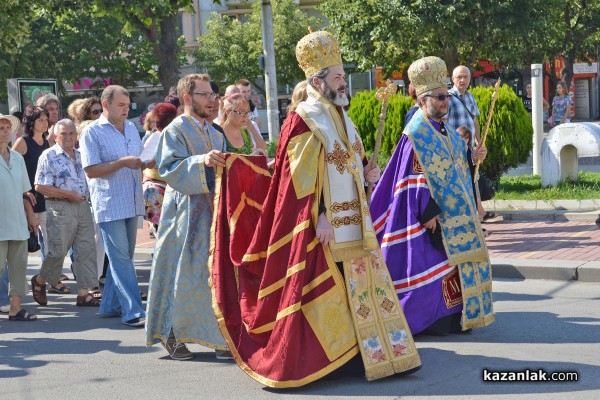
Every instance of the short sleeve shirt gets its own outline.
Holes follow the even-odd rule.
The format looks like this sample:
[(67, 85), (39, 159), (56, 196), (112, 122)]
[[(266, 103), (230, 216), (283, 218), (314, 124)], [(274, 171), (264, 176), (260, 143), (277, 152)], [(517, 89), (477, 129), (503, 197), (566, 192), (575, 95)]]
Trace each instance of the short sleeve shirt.
[(56, 144), (52, 147), (44, 151), (40, 157), (38, 163), (37, 171), (35, 177), (35, 184), (39, 185), (52, 186), (64, 190), (73, 191), (83, 196), (87, 197), (88, 193), (88, 189), (85, 174), (83, 170), (80, 151), (74, 148), (75, 160), (61, 148), (59, 144)]
[(23, 204), (23, 194), (31, 189), (25, 162), (21, 154), (10, 149), (10, 159), (8, 165), (5, 161), (3, 157), (0, 157), (0, 191), (0, 241), (15, 240), (25, 240), (29, 238), (29, 232)]
[[(466, 92), (463, 96), (455, 86), (454, 87), (448, 91), (453, 95), (450, 99), (449, 107), (447, 117), (447, 123), (455, 129), (461, 126), (466, 126), (471, 131), (473, 139), (475, 136), (475, 122), (467, 110), (467, 108), (474, 117), (480, 116), (480, 113), (474, 97), (470, 92)], [(465, 105), (463, 105), (460, 99), (462, 99)]]
[[(131, 169), (125, 167), (103, 177), (87, 179), (90, 191), (93, 210), (98, 223), (107, 222), (125, 219), (144, 214), (144, 209), (142, 183), (142, 174), (140, 169)], [(137, 156), (141, 155), (142, 146), (139, 134), (134, 124), (126, 119), (123, 134), (102, 115), (99, 119), (90, 124), (84, 131), (80, 139), (80, 148), (83, 168), (103, 163), (114, 161), (127, 156)]]

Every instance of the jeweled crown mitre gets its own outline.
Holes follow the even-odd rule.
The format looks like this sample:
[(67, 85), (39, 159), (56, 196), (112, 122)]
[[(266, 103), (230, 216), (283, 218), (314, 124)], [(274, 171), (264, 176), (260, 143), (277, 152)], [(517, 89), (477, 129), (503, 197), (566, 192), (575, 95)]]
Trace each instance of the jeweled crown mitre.
[(428, 91), (443, 87), (447, 87), (447, 70), (445, 62), (440, 58), (433, 56), (429, 56), (419, 59), (411, 64), (408, 70), (408, 76), (415, 89), (417, 97)]
[(310, 33), (302, 38), (298, 43), (296, 47), (296, 57), (300, 67), (304, 72), (307, 78), (321, 70), (336, 65), (342, 65), (341, 52), (337, 40), (331, 33), (324, 31), (318, 31)]

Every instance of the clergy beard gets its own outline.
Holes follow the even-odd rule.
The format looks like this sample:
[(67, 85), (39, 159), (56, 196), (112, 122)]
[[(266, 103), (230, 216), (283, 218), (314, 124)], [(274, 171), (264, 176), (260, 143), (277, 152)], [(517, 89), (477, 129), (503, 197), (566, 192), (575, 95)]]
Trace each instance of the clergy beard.
[(425, 106), (427, 115), (438, 121), (442, 119), (446, 113), (447, 112), (442, 112), (440, 108), (437, 108), (432, 105), (431, 101), (427, 101)]
[(331, 101), (331, 102), (337, 106), (344, 107), (348, 105), (349, 103), (346, 93), (339, 93), (338, 90), (345, 90), (347, 86), (340, 86), (337, 91), (334, 90), (323, 80), (325, 88), (325, 94), (324, 92), (325, 97)]

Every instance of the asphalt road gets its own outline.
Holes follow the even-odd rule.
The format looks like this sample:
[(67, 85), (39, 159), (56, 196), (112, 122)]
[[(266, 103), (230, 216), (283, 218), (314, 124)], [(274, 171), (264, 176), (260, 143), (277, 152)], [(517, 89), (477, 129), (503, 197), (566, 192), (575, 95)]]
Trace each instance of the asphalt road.
[[(362, 378), (344, 378), (336, 380), (325, 380), (294, 390), (276, 390), (265, 388), (243, 373), (235, 363), (216, 360), (211, 350), (194, 345), (189, 348), (198, 354), (194, 360), (182, 362), (171, 360), (159, 344), (148, 349), (144, 345), (144, 331), (121, 325), (118, 318), (100, 319), (95, 309), (74, 307), (74, 296), (49, 295), (49, 305), (45, 307), (28, 306), (29, 310), (39, 313), (41, 319), (33, 323), (8, 322), (6, 315), (0, 316), (0, 399), (163, 399), (301, 399), (325, 398), (430, 399), (600, 399), (600, 284), (538, 280), (517, 280), (495, 279), (494, 283), (496, 323), (471, 334), (445, 337), (416, 337), (423, 368), (414, 375), (369, 382)], [(483, 369), (490, 371), (572, 371), (578, 374), (578, 382), (483, 382)]]

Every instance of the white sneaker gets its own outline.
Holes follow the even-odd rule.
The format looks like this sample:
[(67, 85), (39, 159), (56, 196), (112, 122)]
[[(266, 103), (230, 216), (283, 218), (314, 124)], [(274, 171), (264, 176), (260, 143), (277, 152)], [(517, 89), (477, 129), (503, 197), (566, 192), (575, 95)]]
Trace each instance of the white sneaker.
[(10, 307), (10, 305), (6, 305), (4, 306), (0, 306), (0, 312), (3, 313), (9, 313)]

